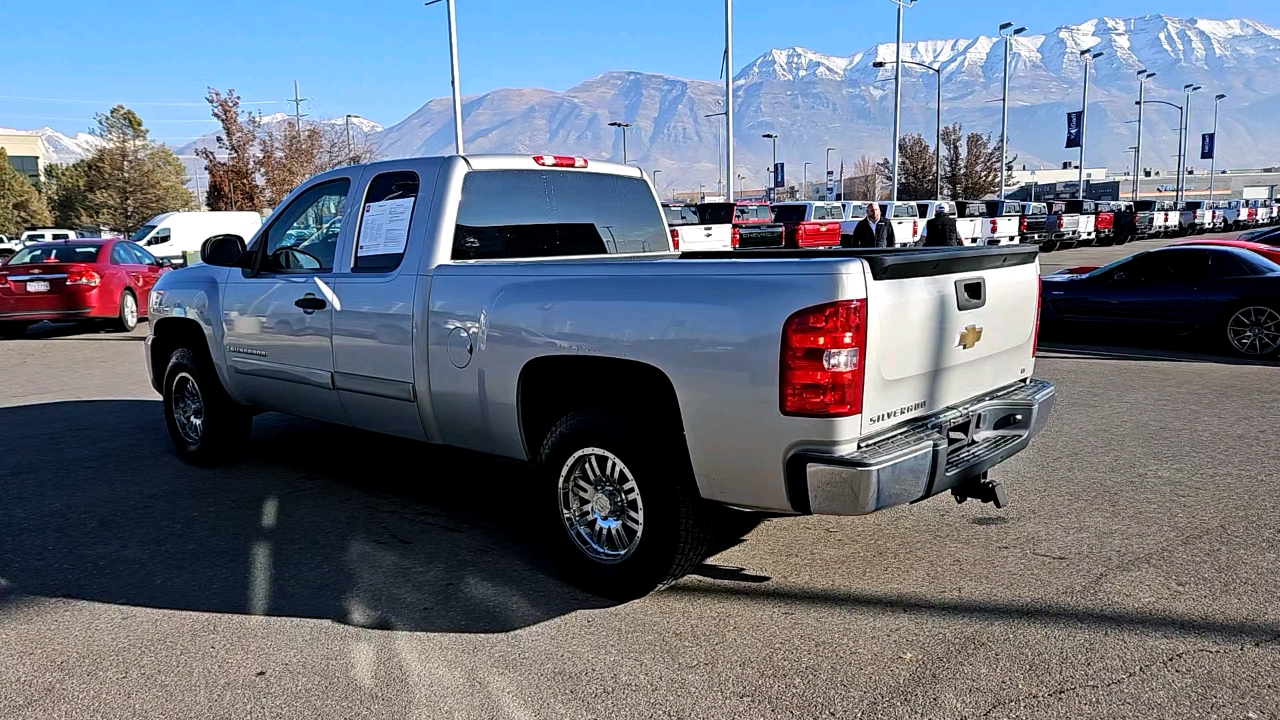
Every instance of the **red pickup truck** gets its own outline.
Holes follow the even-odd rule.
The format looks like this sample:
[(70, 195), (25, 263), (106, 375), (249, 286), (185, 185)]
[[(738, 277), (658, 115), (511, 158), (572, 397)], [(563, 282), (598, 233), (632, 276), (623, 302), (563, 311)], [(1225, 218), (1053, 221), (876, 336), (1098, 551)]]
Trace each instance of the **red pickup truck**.
[(785, 226), (785, 248), (805, 248), (836, 247), (840, 246), (840, 224), (843, 218), (843, 206), (837, 202), (823, 202), (798, 201), (776, 203), (772, 205), (774, 222), (781, 223)]

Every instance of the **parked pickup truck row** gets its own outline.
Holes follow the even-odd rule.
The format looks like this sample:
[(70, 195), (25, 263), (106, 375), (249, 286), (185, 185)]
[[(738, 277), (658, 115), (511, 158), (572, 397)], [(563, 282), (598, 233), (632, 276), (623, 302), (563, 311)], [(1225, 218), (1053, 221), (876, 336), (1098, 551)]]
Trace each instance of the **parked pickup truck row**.
[[(145, 358), (177, 455), (197, 465), (230, 461), (249, 444), (254, 414), (275, 411), (528, 462), (534, 487), (510, 496), (457, 455), (431, 455), (393, 471), (404, 482), (463, 484), (481, 489), (491, 515), (543, 523), (567, 577), (597, 593), (628, 598), (674, 581), (705, 559), (713, 529), (730, 513), (863, 515), (945, 493), (1004, 506), (1004, 490), (988, 471), (1026, 447), (1050, 416), (1055, 390), (1034, 377), (1040, 272), (1035, 247), (678, 251), (653, 188), (638, 168), (573, 157), (524, 155), (415, 158), (344, 167), (315, 176), (295, 189), (250, 238), (225, 233), (206, 240), (200, 264), (163, 274), (151, 295)], [(386, 471), (379, 457), (363, 464)]]

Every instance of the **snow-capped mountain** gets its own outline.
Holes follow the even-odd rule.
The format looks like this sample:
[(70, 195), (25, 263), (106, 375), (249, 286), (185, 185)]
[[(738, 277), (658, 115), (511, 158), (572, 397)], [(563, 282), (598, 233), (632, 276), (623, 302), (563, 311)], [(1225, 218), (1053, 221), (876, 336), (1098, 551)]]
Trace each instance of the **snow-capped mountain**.
[(96, 136), (81, 131), (74, 136), (68, 136), (50, 128), (46, 127), (38, 130), (24, 130), (0, 128), (0, 134), (12, 134), (37, 135), (41, 137), (46, 150), (45, 162), (62, 164), (74, 162), (88, 156), (101, 142)]
[[(1091, 81), (1087, 162), (1126, 170), (1134, 137), (1136, 70), (1144, 68), (1159, 74), (1148, 86), (1147, 98), (1182, 104), (1184, 83), (1202, 84), (1203, 90), (1192, 98), (1190, 132), (1193, 142), (1212, 127), (1213, 95), (1223, 93), (1218, 147), (1220, 167), (1255, 167), (1280, 164), (1280, 144), (1275, 143), (1280, 97), (1280, 31), (1251, 20), (1184, 19), (1152, 15), (1129, 19), (1098, 18), (1045, 33), (1021, 35), (1011, 43), (1010, 149), (1019, 164), (1054, 166), (1077, 157), (1075, 150), (1063, 150), (1066, 113), (1080, 108), (1083, 49), (1106, 53), (1095, 62)], [(683, 189), (714, 184), (717, 172), (717, 118), (702, 117), (720, 110), (721, 83), (634, 72), (608, 72), (562, 92), (537, 89), (502, 89), (464, 100), (464, 124), (468, 152), (555, 152), (621, 160), (621, 134), (607, 122), (629, 122), (628, 157), (649, 170), (662, 169), (659, 185)], [(798, 47), (770, 50), (748, 64), (735, 77), (735, 146), (739, 171), (748, 187), (760, 187), (771, 159), (771, 145), (759, 135), (777, 132), (779, 159), (788, 164), (788, 178), (800, 179), (804, 160), (812, 163), (811, 179), (821, 174), (826, 147), (837, 147), (848, 163), (864, 152), (880, 158), (889, 153), (893, 98), (892, 67), (874, 68), (875, 61), (893, 63), (894, 44), (884, 43), (846, 56), (828, 55)], [(1004, 47), (999, 37), (985, 37), (904, 42), (904, 59), (942, 68), (944, 123), (961, 122), (967, 130), (999, 134)], [(370, 140), (389, 157), (450, 152), (453, 143), (450, 100), (437, 98)], [(904, 64), (903, 132), (919, 132), (932, 142), (935, 112), (935, 73)], [(1144, 130), (1144, 166), (1173, 167), (1177, 144), (1178, 110), (1154, 104), (1148, 108)]]

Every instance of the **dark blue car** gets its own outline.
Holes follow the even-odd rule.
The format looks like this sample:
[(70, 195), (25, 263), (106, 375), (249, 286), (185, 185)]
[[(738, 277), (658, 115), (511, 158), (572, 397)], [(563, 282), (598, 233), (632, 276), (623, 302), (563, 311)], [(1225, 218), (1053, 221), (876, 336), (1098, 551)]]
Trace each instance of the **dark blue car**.
[(1280, 265), (1247, 250), (1228, 247), (1180, 245), (1143, 252), (1099, 268), (1071, 268), (1044, 277), (1041, 292), (1042, 322), (1048, 329), (1105, 327), (1137, 331), (1155, 331), (1165, 336), (1201, 334), (1232, 354), (1252, 358), (1271, 358), (1280, 353)]

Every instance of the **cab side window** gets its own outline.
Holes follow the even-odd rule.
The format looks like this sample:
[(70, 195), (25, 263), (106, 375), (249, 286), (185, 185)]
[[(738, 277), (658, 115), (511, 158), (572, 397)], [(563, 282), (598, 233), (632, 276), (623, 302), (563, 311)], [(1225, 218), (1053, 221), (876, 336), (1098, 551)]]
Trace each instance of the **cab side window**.
[(358, 226), (354, 260), (352, 267), (354, 271), (373, 272), (395, 270), (400, 264), (406, 250), (411, 221), (420, 185), (417, 173), (410, 171), (382, 173), (374, 177), (367, 189)]
[(263, 266), (266, 271), (282, 273), (296, 272), (311, 273), (332, 271), (342, 220), (345, 201), (350, 188), (350, 181), (344, 178), (312, 187), (299, 196), (278, 215), (265, 235), (265, 262)]

